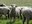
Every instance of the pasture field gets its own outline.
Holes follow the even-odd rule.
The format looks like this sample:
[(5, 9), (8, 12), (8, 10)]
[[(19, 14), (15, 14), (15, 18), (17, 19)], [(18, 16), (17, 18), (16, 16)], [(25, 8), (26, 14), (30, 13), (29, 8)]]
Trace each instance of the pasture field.
[(32, 0), (0, 0), (0, 3), (3, 3), (7, 5), (16, 4), (18, 6), (32, 6)]
[[(0, 20), (0, 24), (6, 24), (11, 20)], [(16, 20), (13, 24), (22, 24), (22, 20), (18, 20), (20, 21)], [(28, 23), (32, 24), (32, 20)], [(26, 24), (26, 23), (25, 22), (25, 24)]]
[(0, 20), (0, 24), (5, 24), (10, 21), (8, 20)]

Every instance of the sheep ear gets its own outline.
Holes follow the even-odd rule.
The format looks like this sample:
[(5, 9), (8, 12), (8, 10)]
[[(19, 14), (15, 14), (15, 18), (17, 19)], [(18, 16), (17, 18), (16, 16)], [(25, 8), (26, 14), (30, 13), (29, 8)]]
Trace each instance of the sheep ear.
[(15, 7), (17, 7), (16, 5)]
[(14, 6), (12, 5), (11, 5), (12, 7)]
[(21, 10), (23, 9), (22, 7)]
[(15, 7), (17, 7), (16, 5)]

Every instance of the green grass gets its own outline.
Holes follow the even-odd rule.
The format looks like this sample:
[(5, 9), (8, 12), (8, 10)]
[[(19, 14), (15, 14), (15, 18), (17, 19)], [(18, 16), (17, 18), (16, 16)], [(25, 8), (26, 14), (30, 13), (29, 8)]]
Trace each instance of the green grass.
[[(15, 24), (23, 24), (22, 21), (23, 20), (18, 20), (20, 21), (16, 20)], [(32, 24), (32, 20), (31, 21), (30, 19), (29, 24)], [(26, 22), (24, 23), (26, 24)]]
[(6, 5), (17, 4), (19, 6), (24, 6), (22, 5), (27, 6), (32, 6), (32, 0), (0, 0), (0, 3), (5, 3)]
[[(11, 21), (9, 20), (0, 20), (0, 24), (7, 24), (7, 22)], [(17, 20), (13, 23), (16, 24), (22, 24), (22, 20)], [(28, 23), (32, 24), (32, 20)], [(26, 24), (26, 22), (24, 23)]]
[(0, 20), (0, 24), (5, 24), (10, 21), (8, 20)]

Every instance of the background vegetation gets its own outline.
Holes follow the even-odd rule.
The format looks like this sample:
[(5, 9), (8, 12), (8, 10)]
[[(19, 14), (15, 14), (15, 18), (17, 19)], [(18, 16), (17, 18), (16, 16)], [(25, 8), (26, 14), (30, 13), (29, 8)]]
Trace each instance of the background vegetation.
[(0, 3), (5, 3), (6, 5), (17, 4), (19, 6), (24, 6), (22, 5), (27, 6), (32, 6), (32, 0), (0, 0)]

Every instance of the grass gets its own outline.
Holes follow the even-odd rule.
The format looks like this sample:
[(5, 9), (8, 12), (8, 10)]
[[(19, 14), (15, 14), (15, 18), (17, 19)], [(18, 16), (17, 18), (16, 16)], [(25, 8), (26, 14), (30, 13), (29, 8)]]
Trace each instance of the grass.
[(10, 21), (8, 20), (0, 20), (0, 24), (5, 24)]
[[(0, 20), (0, 24), (7, 24), (7, 22), (11, 21), (9, 20)], [(22, 24), (22, 20), (17, 20), (13, 23), (16, 24)], [(32, 24), (32, 20), (28, 23)], [(26, 23), (26, 22), (25, 21), (25, 23)]]
[(17, 6), (32, 6), (32, 0), (0, 0), (0, 3), (5, 3), (6, 5), (17, 4)]

